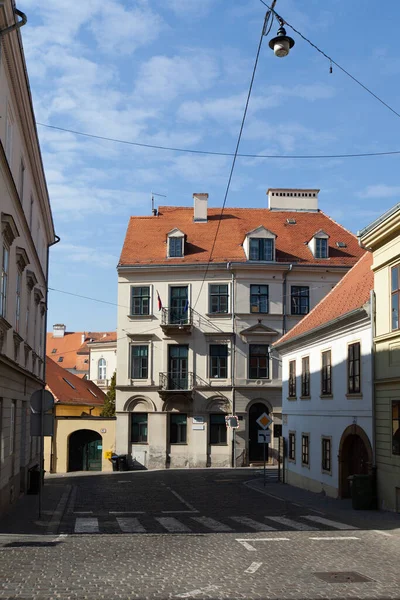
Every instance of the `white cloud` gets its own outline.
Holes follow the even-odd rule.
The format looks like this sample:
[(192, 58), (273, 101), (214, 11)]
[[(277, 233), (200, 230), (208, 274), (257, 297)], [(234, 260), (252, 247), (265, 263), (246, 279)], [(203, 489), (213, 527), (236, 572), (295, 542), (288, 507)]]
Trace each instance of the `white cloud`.
[(358, 195), (359, 197), (366, 198), (376, 199), (399, 197), (400, 201), (400, 186), (393, 186), (385, 184), (376, 184), (367, 186), (364, 190), (359, 192)]
[(164, 0), (163, 5), (167, 7), (173, 11), (177, 16), (184, 17), (191, 17), (195, 16), (197, 17), (204, 16), (211, 8), (215, 8), (219, 0)]

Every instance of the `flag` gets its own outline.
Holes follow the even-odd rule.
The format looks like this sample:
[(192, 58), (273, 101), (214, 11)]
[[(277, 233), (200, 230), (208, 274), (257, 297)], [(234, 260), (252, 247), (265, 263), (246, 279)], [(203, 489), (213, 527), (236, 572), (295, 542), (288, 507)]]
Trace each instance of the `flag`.
[(157, 289), (157, 293), (158, 307), (159, 312), (163, 307), (162, 302), (158, 291)]
[(187, 298), (183, 309), (183, 313), (186, 313), (187, 312), (189, 307), (189, 302)]

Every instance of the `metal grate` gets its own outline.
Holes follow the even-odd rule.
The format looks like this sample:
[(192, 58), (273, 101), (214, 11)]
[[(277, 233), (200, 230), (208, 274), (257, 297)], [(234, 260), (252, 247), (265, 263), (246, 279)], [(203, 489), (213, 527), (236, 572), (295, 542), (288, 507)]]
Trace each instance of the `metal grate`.
[(369, 582), (373, 582), (374, 580), (359, 573), (354, 571), (347, 572), (323, 572), (319, 573), (315, 572), (314, 575), (318, 578), (326, 582), (333, 583), (354, 583)]

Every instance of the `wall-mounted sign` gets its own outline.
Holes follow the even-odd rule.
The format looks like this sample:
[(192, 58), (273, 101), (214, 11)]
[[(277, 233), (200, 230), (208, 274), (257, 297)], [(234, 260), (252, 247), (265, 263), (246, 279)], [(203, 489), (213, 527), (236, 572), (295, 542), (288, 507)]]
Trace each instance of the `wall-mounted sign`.
[(204, 417), (202, 416), (193, 416), (193, 424), (204, 424)]
[(106, 433), (107, 431), (107, 429), (106, 428), (102, 428), (101, 430), (100, 428), (100, 433)]

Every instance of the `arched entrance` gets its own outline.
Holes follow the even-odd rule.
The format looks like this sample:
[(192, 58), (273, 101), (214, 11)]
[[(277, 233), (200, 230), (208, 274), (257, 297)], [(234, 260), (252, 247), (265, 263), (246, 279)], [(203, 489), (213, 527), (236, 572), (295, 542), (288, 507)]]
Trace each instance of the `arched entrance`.
[(364, 430), (357, 425), (353, 425), (346, 428), (342, 435), (339, 448), (339, 495), (342, 499), (350, 497), (350, 489), (349, 476), (357, 474), (368, 474), (372, 465), (372, 448), (368, 437)]
[[(263, 461), (263, 444), (258, 443), (258, 431), (261, 429), (257, 423), (257, 419), (265, 412), (269, 415), (269, 409), (263, 402), (258, 402), (250, 406), (248, 424), (249, 436), (249, 462), (258, 462)], [(268, 444), (266, 447), (266, 458), (268, 461)]]
[(98, 433), (91, 430), (84, 429), (73, 432), (69, 437), (68, 471), (102, 471), (102, 436)]

